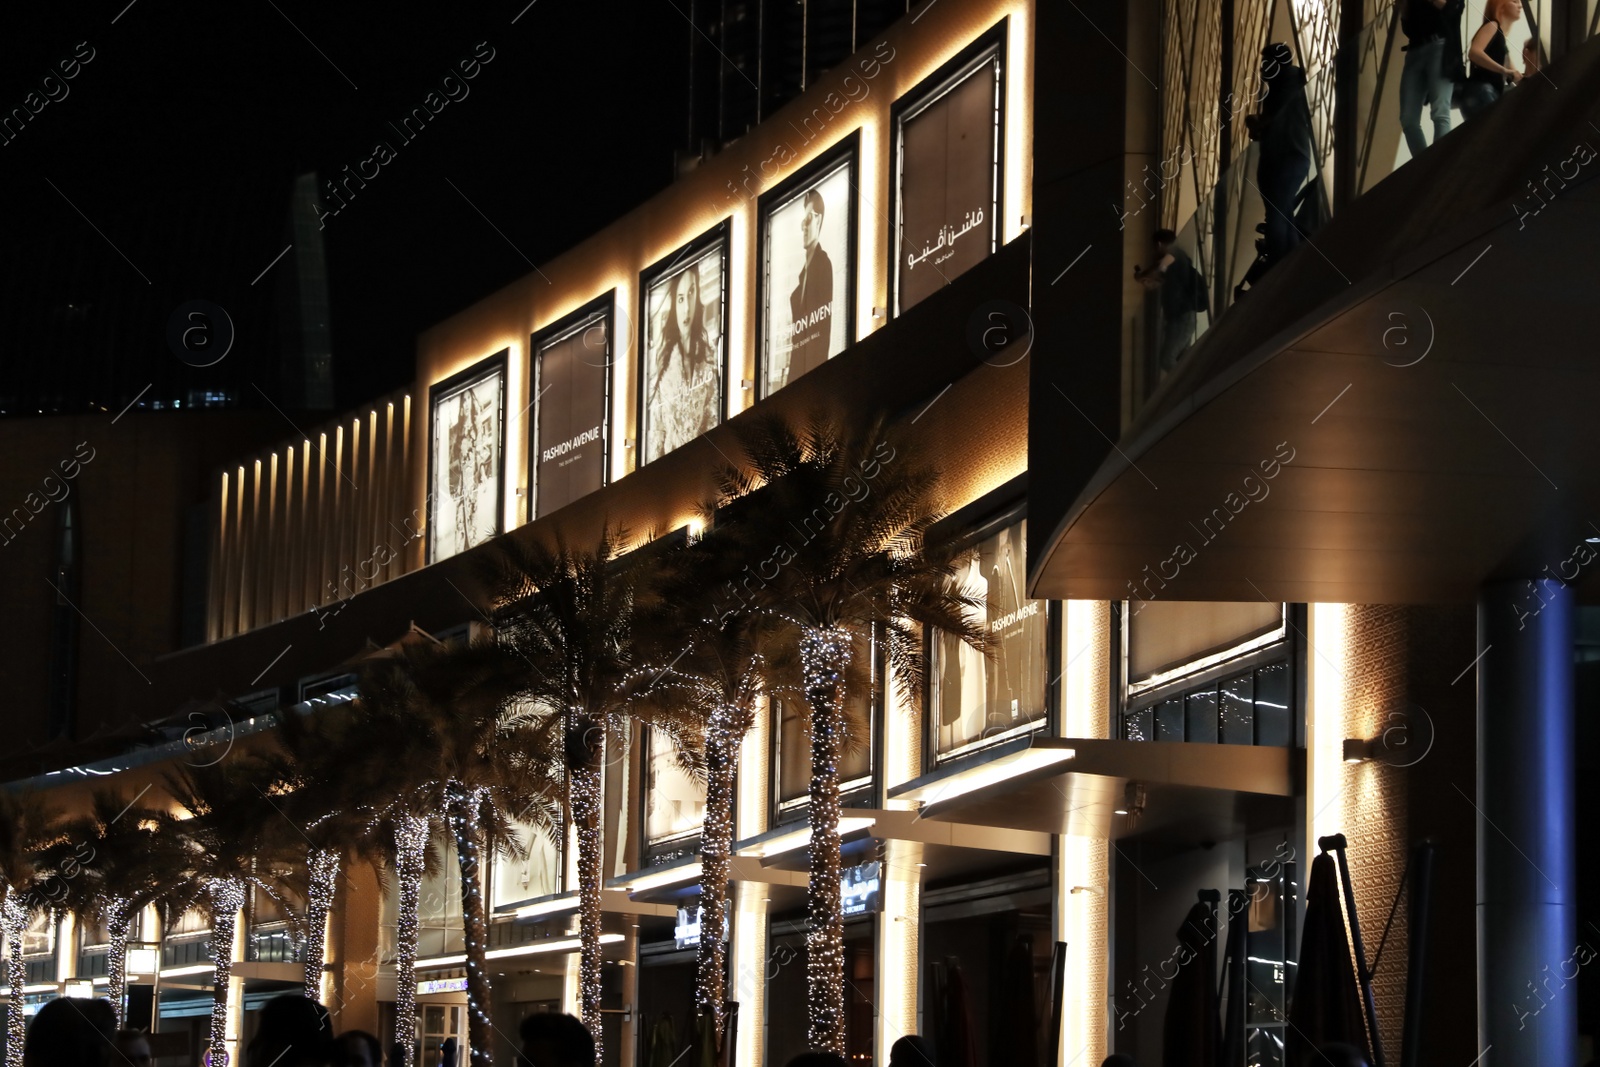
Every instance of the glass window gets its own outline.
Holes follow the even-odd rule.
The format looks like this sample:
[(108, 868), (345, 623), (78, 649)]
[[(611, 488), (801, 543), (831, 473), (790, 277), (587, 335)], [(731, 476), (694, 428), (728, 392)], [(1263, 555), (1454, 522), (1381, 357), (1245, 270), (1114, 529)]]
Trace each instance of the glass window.
[(977, 602), (971, 613), (973, 621), (987, 631), (994, 645), (993, 655), (987, 658), (951, 634), (935, 634), (931, 667), (931, 707), (935, 715), (936, 753), (941, 759), (1024, 732), (1043, 720), (1048, 669), (1046, 660), (1047, 602), (1026, 598), (1026, 522), (1020, 522), (979, 542), (958, 577), (964, 591)]
[(1258, 743), (1264, 745), (1286, 746), (1294, 743), (1291, 718), (1289, 674), (1288, 663), (1279, 663), (1264, 667), (1256, 672), (1253, 701)]
[(1157, 740), (1154, 733), (1153, 718), (1154, 710), (1151, 706), (1134, 711), (1130, 711), (1125, 718), (1127, 739), (1136, 741)]
[[(779, 793), (780, 806), (796, 805), (807, 799), (811, 775), (809, 715), (800, 700), (773, 699), (780, 726), (778, 743)], [(847, 692), (848, 715), (847, 721), (851, 728), (840, 765), (840, 780), (842, 793), (870, 782), (872, 769), (872, 696), (870, 691)]]
[(1184, 700), (1180, 697), (1162, 701), (1154, 706), (1155, 724), (1155, 740), (1164, 741), (1184, 741), (1185, 735)]
[(646, 792), (645, 838), (649, 844), (697, 833), (703, 822), (706, 800), (706, 787), (704, 781), (684, 768), (679, 758), (679, 746), (670, 732), (660, 728), (648, 729), (648, 786)]
[(518, 822), (514, 832), (524, 854), (521, 858), (502, 853), (494, 858), (491, 900), (494, 907), (562, 892), (562, 856), (558, 843), (547, 830)]
[(1254, 709), (1252, 697), (1253, 674), (1247, 673), (1224, 681), (1219, 688), (1220, 696), (1221, 741), (1226, 744), (1254, 744)]
[(1188, 694), (1186, 698), (1187, 740), (1191, 742), (1216, 743), (1219, 739), (1218, 716), (1218, 698), (1216, 688), (1210, 687)]

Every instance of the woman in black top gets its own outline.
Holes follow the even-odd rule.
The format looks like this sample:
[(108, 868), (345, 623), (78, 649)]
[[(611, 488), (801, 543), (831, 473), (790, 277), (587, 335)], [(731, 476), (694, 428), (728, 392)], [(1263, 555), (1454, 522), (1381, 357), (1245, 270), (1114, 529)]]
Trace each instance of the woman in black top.
[(1516, 85), (1523, 77), (1510, 63), (1507, 34), (1522, 14), (1521, 0), (1488, 0), (1485, 10), (1485, 20), (1473, 37), (1468, 52), (1470, 72), (1461, 103), (1462, 115), (1469, 121), (1479, 115), (1499, 98), (1507, 81)]

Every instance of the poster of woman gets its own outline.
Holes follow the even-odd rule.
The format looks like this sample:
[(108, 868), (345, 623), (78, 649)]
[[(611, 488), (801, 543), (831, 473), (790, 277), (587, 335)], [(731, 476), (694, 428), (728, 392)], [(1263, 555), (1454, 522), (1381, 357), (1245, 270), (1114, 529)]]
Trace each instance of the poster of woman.
[(428, 519), (428, 561), (444, 559), (488, 540), (500, 533), (500, 500), (502, 483), (504, 352), (488, 362), (434, 388), (431, 393), (430, 512)]
[(646, 286), (645, 307), (646, 334), (641, 395), (641, 450), (643, 462), (649, 463), (706, 432), (720, 423), (723, 401), (723, 284), (724, 242), (720, 241), (684, 264), (656, 275)]

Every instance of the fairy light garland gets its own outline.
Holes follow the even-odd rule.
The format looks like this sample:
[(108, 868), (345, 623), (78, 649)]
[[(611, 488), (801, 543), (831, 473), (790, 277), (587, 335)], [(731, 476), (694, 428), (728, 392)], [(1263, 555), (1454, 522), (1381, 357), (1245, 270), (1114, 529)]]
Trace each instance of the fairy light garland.
[(234, 879), (211, 879), (206, 886), (212, 921), (211, 946), (213, 961), (213, 1001), (208, 1052), (212, 1065), (225, 1063), (227, 1038), (226, 1034), (232, 959), (238, 913), (244, 906), (246, 894), (244, 882)]
[(114, 1010), (117, 1028), (121, 1029), (125, 1025), (126, 955), (134, 911), (131, 900), (118, 894), (103, 898), (101, 909), (108, 931), (109, 950), (107, 960), (108, 989), (107, 995)]
[(413, 814), (401, 814), (394, 819), (397, 895), (396, 997), (394, 1041), (400, 1052), (400, 1067), (413, 1067), (416, 1036), (416, 965), (419, 931), (419, 913), (421, 886), (424, 873), (429, 824), (427, 819)]
[(808, 1045), (812, 1051), (845, 1055), (843, 919), (840, 892), (841, 888), (839, 766), (844, 730), (843, 714), (845, 674), (853, 656), (849, 631), (832, 628), (807, 627), (799, 641), (804, 691), (811, 715), (812, 757), (809, 815), (811, 829), (810, 876), (808, 887), (807, 982)]
[(447, 789), (447, 808), (456, 845), (462, 897), (469, 1020), (478, 1023), (475, 1034), (469, 1029), (470, 1063), (476, 1067), (490, 1067), (492, 1061), (488, 1035), (494, 1032), (491, 1010), (492, 990), (487, 971), (488, 925), (480, 887), (481, 847), (476, 828), (479, 824), (478, 816), (487, 794), (484, 789), (468, 790), (456, 782)]
[(580, 938), (580, 999), (582, 1020), (594, 1037), (596, 1064), (602, 1063), (602, 952), (599, 939), (601, 932), (601, 877), (602, 859), (600, 818), (601, 796), (601, 774), (598, 759), (593, 767), (574, 768), (571, 773), (571, 797), (578, 855)]
[(21, 902), (14, 887), (7, 885), (3, 901), (0, 905), (0, 919), (4, 924), (7, 940), (8, 978), (12, 993), (9, 999), (7, 1021), (6, 1067), (21, 1067), (26, 1029), (26, 1017), (24, 1011), (24, 997), (21, 992), (26, 983), (26, 966), (22, 951), (22, 942), (28, 922), (28, 910)]
[(722, 935), (726, 919), (732, 833), (732, 798), (744, 717), (740, 707), (718, 702), (708, 719), (706, 733), (707, 794), (703, 820), (701, 851), (701, 935), (698, 948), (696, 994), (701, 1013), (711, 1018), (719, 1048), (722, 1041), (726, 1000), (724, 975), (726, 948)]
[(305, 995), (312, 1000), (320, 1000), (325, 957), (326, 932), (329, 914), (334, 902), (341, 862), (341, 854), (337, 849), (317, 848), (310, 851), (307, 861), (308, 887), (306, 910), (307, 933), (304, 951), (305, 969)]

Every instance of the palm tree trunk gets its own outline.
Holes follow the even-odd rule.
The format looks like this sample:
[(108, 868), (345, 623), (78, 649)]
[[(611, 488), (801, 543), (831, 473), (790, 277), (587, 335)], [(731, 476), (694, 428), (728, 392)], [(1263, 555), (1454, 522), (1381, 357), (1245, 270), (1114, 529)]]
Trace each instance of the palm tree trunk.
[(401, 1054), (399, 1067), (413, 1067), (416, 1039), (415, 1001), (416, 993), (415, 973), (418, 944), (418, 920), (428, 834), (428, 820), (414, 815), (401, 815), (396, 821), (396, 877), (398, 898), (396, 952), (396, 1006), (394, 1040)]
[(453, 788), (450, 802), (449, 815), (455, 842), (462, 900), (468, 995), (468, 1041), (472, 1067), (490, 1067), (492, 1034), (492, 994), (486, 960), (488, 925), (481, 887), (482, 827), (477, 817), (482, 795)]
[(335, 897), (342, 857), (339, 850), (319, 848), (311, 851), (307, 861), (309, 880), (306, 914), (307, 924), (305, 959), (305, 995), (312, 1000), (320, 1000), (325, 958), (326, 931), (329, 914)]
[(598, 753), (591, 766), (573, 769), (571, 773), (571, 800), (577, 836), (580, 918), (580, 992), (582, 1020), (595, 1039), (596, 1064), (602, 1062), (602, 1035), (601, 990), (603, 957), (600, 943), (602, 858), (600, 816), (601, 812), (601, 763), (603, 752), (603, 739)]
[(840, 895), (841, 879), (839, 820), (839, 762), (844, 740), (844, 676), (852, 653), (850, 633), (839, 629), (810, 628), (801, 635), (800, 647), (805, 693), (811, 717), (812, 765), (809, 810), (811, 832), (808, 894), (807, 977), (808, 1045), (811, 1050), (845, 1056), (843, 919)]
[(118, 1030), (125, 1026), (126, 959), (128, 942), (135, 912), (130, 901), (125, 898), (113, 897), (104, 906), (109, 946), (107, 963), (108, 985), (107, 996), (114, 1010)]
[(244, 906), (246, 894), (244, 883), (231, 879), (213, 879), (206, 886), (212, 921), (211, 941), (214, 996), (208, 1049), (213, 1063), (222, 1063), (226, 1052), (226, 1031), (232, 958), (238, 913)]
[(26, 1027), (23, 989), (26, 983), (26, 967), (22, 950), (22, 944), (28, 923), (28, 911), (22, 904), (14, 887), (7, 885), (0, 907), (0, 916), (3, 920), (7, 941), (8, 979), (11, 991), (8, 1006), (6, 1056), (6, 1067), (21, 1067)]
[(741, 714), (735, 705), (718, 705), (708, 718), (706, 747), (707, 791), (701, 845), (701, 900), (700, 937), (697, 958), (697, 1001), (702, 1015), (711, 1018), (719, 1048), (722, 1042), (725, 1011), (725, 968), (726, 946), (722, 937), (727, 913), (730, 855), (733, 836), (732, 816), (734, 787), (739, 751)]

